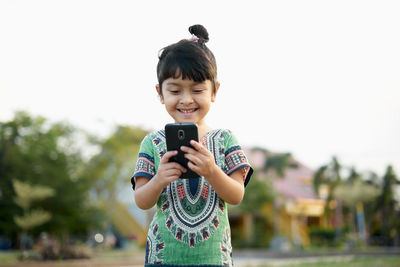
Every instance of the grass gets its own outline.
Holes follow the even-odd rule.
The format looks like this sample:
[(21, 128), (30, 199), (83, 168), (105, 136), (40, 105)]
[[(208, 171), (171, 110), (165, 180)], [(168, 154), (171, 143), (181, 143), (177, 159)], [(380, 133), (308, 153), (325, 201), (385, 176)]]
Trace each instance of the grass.
[(354, 257), (347, 256), (343, 257), (327, 257), (322, 259), (314, 258), (304, 258), (266, 263), (262, 263), (255, 266), (261, 267), (284, 266), (307, 267), (317, 267), (321, 266), (328, 267), (344, 267), (342, 266), (351, 267), (366, 267), (364, 266), (373, 267), (396, 267), (400, 266), (400, 256), (385, 256), (373, 257), (369, 256), (363, 257)]
[[(321, 266), (328, 267), (362, 267), (366, 266), (371, 267), (395, 267), (400, 266), (400, 256), (395, 255), (391, 256), (331, 256), (315, 257), (293, 258), (265, 259), (265, 262), (256, 262), (249, 264), (245, 262), (236, 262), (236, 266), (240, 267), (251, 266), (263, 267), (284, 266), (289, 267), (293, 266), (298, 267), (317, 267)], [(144, 255), (143, 249), (133, 246), (129, 247), (131, 248), (125, 250), (93, 249), (93, 257), (91, 261), (92, 265), (84, 265), (78, 261), (74, 265), (72, 261), (65, 265), (69, 261), (55, 261), (53, 265), (45, 265), (48, 266), (126, 266), (134, 264), (139, 265), (143, 265)], [(17, 251), (10, 251), (6, 252), (0, 252), (0, 266), (7, 265), (19, 264), (18, 257), (22, 252)], [(40, 265), (40, 261), (36, 264)]]
[(18, 263), (18, 258), (21, 253), (20, 251), (8, 251), (4, 252), (0, 251), (0, 264), (14, 264)]
[[(145, 252), (143, 248), (139, 248), (134, 242), (127, 242), (126, 249), (119, 250), (117, 249), (108, 249), (101, 247), (99, 247), (88, 249), (92, 258), (90, 259), (65, 260), (41, 261), (30, 260), (22, 261), (19, 259), (22, 254), (22, 251), (0, 251), (0, 266), (35, 266), (56, 266), (126, 266), (134, 264), (135, 265), (143, 265)], [(27, 253), (33, 253), (33, 250), (28, 250)]]

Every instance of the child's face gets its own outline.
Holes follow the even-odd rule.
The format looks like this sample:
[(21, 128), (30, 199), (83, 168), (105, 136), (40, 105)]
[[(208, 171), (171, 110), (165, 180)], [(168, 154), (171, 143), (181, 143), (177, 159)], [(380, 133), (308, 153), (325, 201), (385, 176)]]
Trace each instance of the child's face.
[[(162, 91), (158, 84), (156, 88), (162, 103), (165, 104), (166, 109), (170, 116), (177, 122), (188, 122), (197, 123), (200, 127), (203, 123), (205, 117), (210, 109), (211, 103), (215, 101), (216, 94), (213, 90), (212, 82), (209, 80), (199, 83), (192, 80), (186, 79), (184, 80), (180, 78), (168, 78), (162, 82)], [(217, 92), (219, 85), (218, 83), (215, 92)]]

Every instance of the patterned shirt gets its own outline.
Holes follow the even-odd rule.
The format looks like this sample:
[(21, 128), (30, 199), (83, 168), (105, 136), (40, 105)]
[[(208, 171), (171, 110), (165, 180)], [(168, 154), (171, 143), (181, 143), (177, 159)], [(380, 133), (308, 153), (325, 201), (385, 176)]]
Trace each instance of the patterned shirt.
[[(149, 227), (146, 248), (146, 257), (145, 262), (146, 266), (181, 266), (185, 265), (194, 266), (232, 266), (232, 253), (230, 229), (227, 211), (227, 204), (218, 196), (213, 188), (204, 177), (186, 179), (178, 179), (164, 188), (157, 202), (157, 210)], [(199, 141), (213, 154), (216, 164), (228, 175), (243, 168), (244, 172), (244, 184), (247, 185), (253, 171), (246, 157), (233, 134), (228, 130), (217, 129), (209, 132)], [(134, 174), (131, 181), (134, 189), (135, 183), (135, 177), (146, 177), (150, 179), (156, 174), (161, 158), (166, 152), (165, 131), (161, 130), (148, 134), (142, 141)]]

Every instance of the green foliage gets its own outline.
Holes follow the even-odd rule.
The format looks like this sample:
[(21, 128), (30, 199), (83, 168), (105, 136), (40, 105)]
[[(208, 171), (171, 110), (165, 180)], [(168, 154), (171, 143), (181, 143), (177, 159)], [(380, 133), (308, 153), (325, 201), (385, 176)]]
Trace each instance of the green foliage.
[(25, 210), (29, 209), (31, 205), (34, 201), (38, 201), (54, 196), (55, 192), (52, 188), (46, 186), (38, 185), (32, 186), (27, 183), (25, 183), (15, 179), (12, 180), (16, 196), (14, 199), (15, 203)]
[(136, 159), (140, 146), (142, 140), (148, 132), (140, 128), (137, 128), (125, 126), (118, 126), (113, 134), (104, 140), (97, 142), (97, 144), (100, 148), (100, 152), (92, 157), (88, 163), (84, 171), (84, 175), (87, 177), (92, 177), (95, 181), (94, 187), (97, 198), (102, 199), (106, 199), (110, 201), (114, 201), (120, 189), (130, 183), (129, 179), (132, 173)]
[(242, 202), (239, 207), (242, 212), (251, 213), (259, 212), (264, 205), (271, 202), (274, 198), (274, 194), (272, 189), (272, 185), (266, 180), (257, 178), (257, 172), (255, 172), (250, 183), (247, 185), (245, 194)]
[(335, 197), (343, 201), (344, 204), (349, 207), (353, 207), (359, 202), (363, 202), (361, 203), (372, 201), (380, 194), (380, 190), (372, 185), (368, 184), (361, 180), (351, 180), (347, 182), (339, 184), (335, 189), (334, 194)]
[(325, 174), (328, 167), (327, 165), (322, 165), (324, 166), (319, 167), (315, 173), (314, 174), (313, 181), (313, 185), (314, 191), (318, 194), (319, 194), (319, 190), (321, 185), (325, 184), (326, 182)]
[(395, 186), (399, 185), (400, 183), (392, 167), (393, 166), (388, 166), (385, 174), (383, 178), (382, 189), (381, 193), (378, 197), (375, 208), (375, 210), (380, 216), (383, 219), (381, 223), (382, 232), (385, 237), (385, 245), (392, 245), (397, 234), (399, 236), (400, 223), (397, 216), (400, 216), (400, 212), (396, 208), (398, 201), (395, 196)]
[(54, 196), (55, 192), (52, 188), (40, 185), (32, 186), (28, 184), (15, 179), (12, 179), (13, 185), (16, 195), (14, 199), (16, 204), (23, 208), (24, 212), (23, 216), (14, 215), (14, 220), (18, 226), (27, 231), (46, 222), (50, 220), (51, 216), (49, 212), (39, 209), (30, 209), (31, 205), (36, 201), (44, 200), (45, 199)]
[(309, 229), (309, 233), (311, 244), (315, 246), (333, 246), (335, 242), (335, 229), (331, 228), (321, 227), (314, 227)]
[(298, 165), (294, 165), (291, 161), (291, 154), (289, 153), (278, 154), (274, 154), (268, 153), (266, 161), (264, 165), (264, 170), (267, 171), (271, 169), (275, 171), (279, 178), (280, 177), (284, 177), (286, 169), (290, 167), (292, 168), (296, 168), (297, 166)]
[(43, 210), (36, 209), (26, 213), (25, 212), (23, 216), (14, 216), (14, 220), (18, 226), (22, 228), (24, 230), (29, 230), (46, 222), (50, 220), (51, 216), (52, 215), (48, 212)]
[[(15, 236), (19, 229), (13, 219), (15, 215), (19, 222), (26, 215), (25, 219), (31, 223), (20, 223), (25, 227), (46, 221), (47, 217), (43, 211), (49, 212), (51, 218), (45, 223), (33, 229), (33, 234), (44, 230), (57, 235), (81, 233), (98, 224), (96, 220), (100, 218), (98, 209), (92, 206), (88, 197), (88, 193), (93, 183), (93, 178), (81, 176), (81, 170), (84, 163), (81, 154), (82, 147), (76, 147), (76, 141), (80, 131), (66, 123), (50, 123), (41, 117), (33, 117), (24, 112), (17, 112), (13, 120), (6, 122), (0, 122), (0, 235)], [(29, 208), (40, 212), (32, 212), (24, 215), (23, 210)], [(32, 185), (33, 189), (29, 194), (26, 184)], [(13, 183), (14, 178), (24, 184)], [(45, 197), (47, 201), (36, 201)]]

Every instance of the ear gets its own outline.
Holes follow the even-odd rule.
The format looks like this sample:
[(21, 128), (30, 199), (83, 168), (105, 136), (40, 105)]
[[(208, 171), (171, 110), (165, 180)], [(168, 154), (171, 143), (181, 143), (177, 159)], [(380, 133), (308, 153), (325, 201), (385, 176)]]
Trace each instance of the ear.
[(218, 92), (220, 85), (220, 84), (221, 83), (217, 82), (216, 81), (215, 92), (213, 92), (211, 98), (211, 102), (215, 102), (216, 96)]
[(164, 101), (160, 86), (158, 85), (160, 84), (156, 84), (156, 90), (158, 95), (160, 99), (160, 101), (163, 105), (164, 103)]

